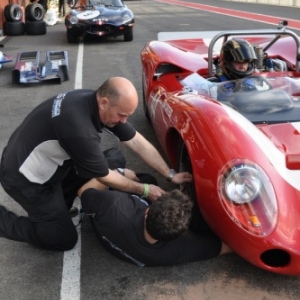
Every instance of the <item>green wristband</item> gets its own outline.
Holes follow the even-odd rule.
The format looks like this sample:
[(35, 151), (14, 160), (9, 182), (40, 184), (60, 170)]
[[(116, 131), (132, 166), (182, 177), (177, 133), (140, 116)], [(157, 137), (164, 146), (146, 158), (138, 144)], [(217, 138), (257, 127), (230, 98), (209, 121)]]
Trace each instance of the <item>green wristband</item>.
[(149, 189), (149, 184), (144, 184), (144, 192), (143, 190), (142, 198), (147, 198), (148, 197)]

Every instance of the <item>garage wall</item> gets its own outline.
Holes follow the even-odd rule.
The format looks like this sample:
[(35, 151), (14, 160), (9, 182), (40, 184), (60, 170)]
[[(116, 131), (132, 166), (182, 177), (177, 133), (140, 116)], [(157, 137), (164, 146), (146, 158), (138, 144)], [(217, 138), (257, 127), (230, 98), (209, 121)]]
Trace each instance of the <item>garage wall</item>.
[(227, 1), (238, 2), (247, 2), (251, 3), (268, 4), (272, 5), (287, 6), (291, 6), (300, 7), (300, 0), (229, 0)]

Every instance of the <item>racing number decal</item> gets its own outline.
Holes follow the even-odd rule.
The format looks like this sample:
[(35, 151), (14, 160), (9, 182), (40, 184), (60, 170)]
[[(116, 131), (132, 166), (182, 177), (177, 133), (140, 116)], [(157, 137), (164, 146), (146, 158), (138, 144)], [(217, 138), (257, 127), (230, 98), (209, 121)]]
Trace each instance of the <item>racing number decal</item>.
[(82, 20), (86, 20), (98, 17), (100, 14), (100, 12), (96, 10), (95, 11), (91, 11), (91, 10), (89, 11), (82, 12), (78, 14), (77, 13), (77, 18)]

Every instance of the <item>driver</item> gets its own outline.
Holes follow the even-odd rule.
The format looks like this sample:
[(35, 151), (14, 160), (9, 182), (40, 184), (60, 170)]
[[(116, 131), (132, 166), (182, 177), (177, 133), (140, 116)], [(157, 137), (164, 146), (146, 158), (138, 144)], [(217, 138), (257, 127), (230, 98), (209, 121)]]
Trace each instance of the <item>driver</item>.
[(254, 72), (255, 68), (255, 64), (257, 60), (257, 56), (253, 47), (248, 41), (241, 39), (233, 39), (227, 41), (222, 47), (220, 55), (220, 68), (217, 72), (215, 81), (221, 82), (243, 78), (250, 75)]

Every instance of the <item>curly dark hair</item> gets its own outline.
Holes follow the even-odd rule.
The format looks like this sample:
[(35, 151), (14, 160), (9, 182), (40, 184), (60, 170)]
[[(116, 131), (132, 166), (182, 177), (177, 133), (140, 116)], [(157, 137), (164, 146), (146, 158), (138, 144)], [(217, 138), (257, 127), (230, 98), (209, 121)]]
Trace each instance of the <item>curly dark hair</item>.
[(149, 233), (151, 237), (157, 240), (162, 241), (167, 241), (172, 240), (182, 235), (188, 229), (191, 218), (193, 203), (188, 196), (184, 194), (178, 190), (174, 190), (166, 193), (160, 197), (149, 206), (149, 208), (145, 224), (147, 232)]

